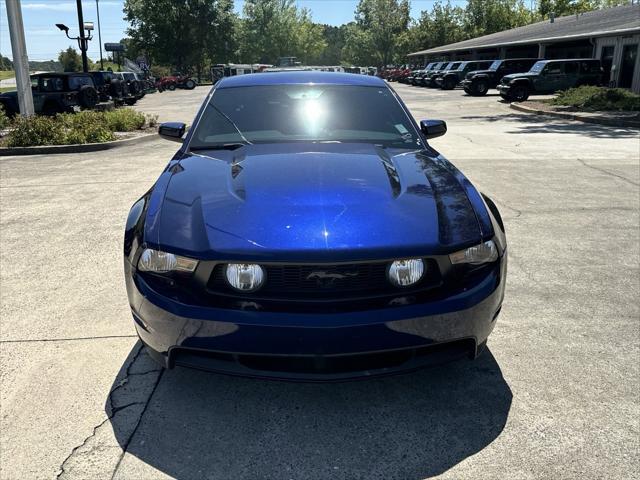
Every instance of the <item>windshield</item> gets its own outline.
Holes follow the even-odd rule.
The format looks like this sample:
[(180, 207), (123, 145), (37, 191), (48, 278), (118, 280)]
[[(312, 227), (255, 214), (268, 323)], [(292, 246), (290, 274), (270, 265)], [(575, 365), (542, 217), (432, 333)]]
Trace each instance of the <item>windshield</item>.
[(537, 62), (531, 67), (530, 71), (533, 72), (538, 72), (542, 71), (542, 70), (546, 64), (546, 62), (542, 61), (541, 62)]
[(411, 149), (420, 147), (417, 133), (411, 120), (388, 88), (382, 87), (339, 85), (269, 85), (217, 89), (196, 128), (190, 143), (190, 149), (214, 148), (227, 144), (298, 142), (357, 142), (379, 144), (385, 146)]
[(502, 62), (501, 60), (496, 60), (490, 65), (489, 70), (495, 71), (496, 70), (499, 68)]

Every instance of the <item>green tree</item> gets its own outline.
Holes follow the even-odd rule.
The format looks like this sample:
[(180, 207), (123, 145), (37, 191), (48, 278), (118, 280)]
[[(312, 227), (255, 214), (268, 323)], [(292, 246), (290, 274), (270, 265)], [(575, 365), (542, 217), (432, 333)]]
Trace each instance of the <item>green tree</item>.
[(362, 31), (357, 35), (351, 35), (352, 40), (361, 41), (372, 50), (368, 55), (372, 56), (376, 65), (385, 65), (390, 63), (395, 53), (399, 35), (408, 30), (410, 19), (410, 7), (409, 0), (360, 0), (355, 13), (356, 26)]
[(629, 0), (539, 0), (538, 5), (538, 13), (543, 18), (548, 18), (552, 12), (556, 17), (586, 12), (602, 8), (607, 8), (631, 3)]
[(324, 30), (322, 25), (314, 23), (311, 18), (310, 12), (306, 9), (302, 9), (298, 14), (296, 29), (295, 54), (303, 64), (318, 64), (317, 60), (322, 52), (328, 47), (324, 37)]
[(346, 25), (345, 34), (345, 44), (342, 51), (342, 55), (343, 63), (354, 65), (380, 65), (374, 52), (375, 47), (373, 38), (369, 31), (365, 30), (354, 22)]
[(502, 31), (513, 28), (529, 24), (535, 19), (535, 15), (526, 7), (522, 0), (468, 0), (464, 13), (464, 25), (465, 35), (470, 38)]
[(217, 47), (211, 45), (224, 45), (226, 39), (229, 35), (229, 16), (232, 9), (231, 0), (125, 0), (124, 8), (125, 18), (131, 24), (128, 30), (127, 51), (128, 55), (134, 57), (141, 54), (147, 55), (153, 64), (169, 65), (183, 72), (202, 71), (211, 60), (211, 56), (218, 53)]
[(64, 50), (59, 53), (58, 59), (62, 66), (64, 72), (75, 72), (82, 71), (82, 59), (79, 53), (74, 49), (74, 48), (70, 47), (66, 50)]
[(298, 17), (298, 12), (294, 0), (246, 0), (243, 11), (243, 20), (240, 35), (240, 51), (242, 60), (249, 63), (262, 62), (260, 63), (275, 63), (280, 56), (293, 56), (296, 40), (296, 29)]

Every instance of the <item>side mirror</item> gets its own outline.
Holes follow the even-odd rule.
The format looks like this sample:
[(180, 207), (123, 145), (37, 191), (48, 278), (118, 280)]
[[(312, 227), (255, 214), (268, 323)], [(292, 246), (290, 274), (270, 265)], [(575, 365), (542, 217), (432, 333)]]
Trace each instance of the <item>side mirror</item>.
[(420, 125), (421, 131), (426, 138), (430, 139), (442, 136), (447, 132), (447, 126), (445, 121), (441, 120), (421, 120)]
[(182, 138), (186, 130), (186, 124), (181, 122), (166, 122), (159, 125), (158, 134), (163, 138), (169, 140), (178, 142), (182, 142)]

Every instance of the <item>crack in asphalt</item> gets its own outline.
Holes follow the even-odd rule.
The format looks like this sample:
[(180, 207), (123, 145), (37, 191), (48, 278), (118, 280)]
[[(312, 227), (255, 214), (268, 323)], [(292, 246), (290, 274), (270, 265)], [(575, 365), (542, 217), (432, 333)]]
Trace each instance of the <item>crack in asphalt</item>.
[[(86, 446), (89, 441), (94, 438), (100, 429), (106, 424), (114, 419), (122, 411), (132, 407), (142, 405), (143, 407), (138, 417), (132, 432), (121, 446), (122, 450), (111, 476), (113, 478), (128, 448), (130, 442), (136, 432), (162, 376), (163, 370), (159, 365), (156, 369), (147, 370), (140, 372), (132, 372), (133, 368), (144, 352), (144, 346), (140, 345), (126, 368), (124, 377), (110, 391), (107, 398), (107, 405), (108, 413), (107, 417), (92, 429), (92, 433), (88, 436), (78, 445), (74, 447), (66, 458), (61, 462), (56, 478), (61, 479), (64, 475), (68, 473), (65, 467), (74, 457), (82, 447)], [(155, 382), (152, 389), (147, 398), (136, 401), (129, 402), (123, 405), (115, 405), (114, 398), (114, 394), (128, 384), (130, 378), (134, 377), (147, 375), (152, 373), (158, 373), (158, 377)]]
[(604, 174), (610, 176), (617, 178), (625, 182), (635, 186), (640, 186), (640, 183), (637, 183), (623, 176), (609, 171), (605, 169), (588, 164), (582, 159), (578, 158), (577, 161), (586, 167), (594, 170)]

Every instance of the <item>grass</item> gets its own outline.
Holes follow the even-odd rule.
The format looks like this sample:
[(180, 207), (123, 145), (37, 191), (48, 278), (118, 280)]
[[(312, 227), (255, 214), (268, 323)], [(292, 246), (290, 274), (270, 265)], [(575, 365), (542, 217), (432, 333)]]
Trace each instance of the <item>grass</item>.
[(551, 101), (551, 105), (568, 106), (582, 110), (595, 111), (640, 111), (640, 95), (631, 92), (625, 89), (590, 86), (583, 86), (560, 92), (556, 98)]
[(10, 91), (14, 91), (17, 89), (14, 87), (0, 87), (0, 93), (8, 92)]
[(15, 72), (13, 71), (6, 71), (2, 70), (1, 72), (0, 70), (0, 80), (4, 80), (15, 77)]

